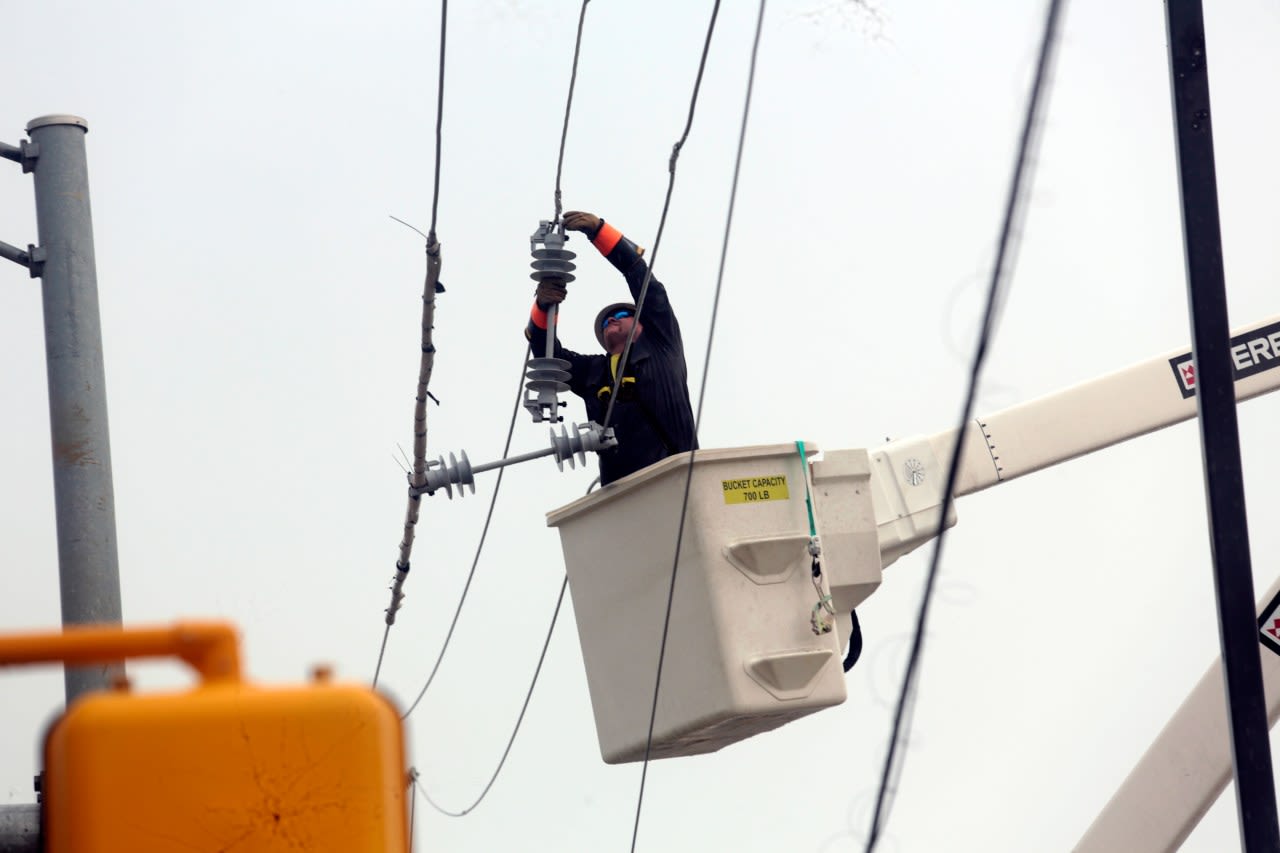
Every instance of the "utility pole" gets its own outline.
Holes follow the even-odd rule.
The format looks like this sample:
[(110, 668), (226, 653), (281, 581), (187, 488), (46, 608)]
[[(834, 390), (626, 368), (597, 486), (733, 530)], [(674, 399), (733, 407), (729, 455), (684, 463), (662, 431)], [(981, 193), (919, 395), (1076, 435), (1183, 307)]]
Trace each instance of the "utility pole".
[[(26, 127), (28, 138), (15, 147), (0, 142), (0, 157), (19, 163), (25, 173), (33, 173), (39, 244), (22, 249), (0, 241), (0, 256), (26, 267), (42, 284), (62, 625), (122, 623), (122, 615), (101, 330), (89, 194), (85, 138), (88, 128), (84, 119), (69, 115), (48, 115), (31, 120)], [(25, 853), (39, 849), (38, 805), (0, 808), (0, 853)], [(67, 705), (86, 692), (107, 688), (121, 664), (65, 669), (65, 696)]]
[[(24, 252), (6, 246), (3, 255), (28, 267), (32, 276), (42, 278), (43, 304), (62, 617), (63, 625), (121, 623), (121, 602), (103, 358), (85, 143), (87, 122), (72, 115), (50, 115), (34, 119), (26, 125), (30, 141), (0, 151), (33, 173), (39, 243)], [(67, 668), (64, 693), (68, 704), (81, 694), (110, 685), (110, 667)]]

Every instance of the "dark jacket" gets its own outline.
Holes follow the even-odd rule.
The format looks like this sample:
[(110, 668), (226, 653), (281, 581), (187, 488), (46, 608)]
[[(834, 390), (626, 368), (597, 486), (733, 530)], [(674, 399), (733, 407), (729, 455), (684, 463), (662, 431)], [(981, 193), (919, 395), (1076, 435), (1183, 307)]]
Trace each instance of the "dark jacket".
[[(643, 330), (634, 339), (624, 373), (635, 382), (623, 382), (623, 391), (614, 407), (609, 426), (614, 428), (618, 446), (599, 453), (601, 482), (604, 486), (673, 454), (696, 448), (693, 416), (687, 385), (687, 370), (680, 330), (663, 284), (651, 277), (638, 320)], [(614, 386), (609, 355), (584, 355), (564, 348), (556, 339), (554, 356), (570, 361), (570, 391), (584, 399), (588, 419), (602, 424)], [(595, 244), (626, 279), (633, 298), (639, 305), (640, 293), (648, 268), (634, 243), (615, 233), (616, 244), (606, 248), (598, 235)], [(546, 354), (546, 331), (531, 319), (527, 330), (534, 356)]]

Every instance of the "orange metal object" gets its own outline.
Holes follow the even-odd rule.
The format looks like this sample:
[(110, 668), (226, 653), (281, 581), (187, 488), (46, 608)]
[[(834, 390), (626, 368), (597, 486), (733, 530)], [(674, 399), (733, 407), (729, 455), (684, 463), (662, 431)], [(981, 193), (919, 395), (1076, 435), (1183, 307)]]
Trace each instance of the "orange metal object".
[(123, 689), (82, 695), (50, 729), (44, 744), (43, 828), (46, 853), (147, 853), (151, 851), (407, 851), (409, 847), (403, 732), (398, 712), (384, 697), (362, 685), (336, 684), (321, 676), (313, 684), (279, 688), (250, 685), (242, 682), (234, 629), (222, 623), (189, 623), (161, 629), (89, 628), (48, 635), (0, 638), (0, 665), (56, 660), (79, 664), (141, 656), (179, 656), (199, 672), (203, 682), (184, 692), (136, 695)]
[(206, 683), (225, 680), (239, 682), (241, 675), (237, 636), (231, 624), (217, 622), (183, 622), (170, 627), (124, 629), (117, 625), (68, 627), (64, 632), (27, 635), (0, 636), (0, 666), (58, 661), (74, 665), (113, 661), (128, 657), (178, 657), (193, 667)]

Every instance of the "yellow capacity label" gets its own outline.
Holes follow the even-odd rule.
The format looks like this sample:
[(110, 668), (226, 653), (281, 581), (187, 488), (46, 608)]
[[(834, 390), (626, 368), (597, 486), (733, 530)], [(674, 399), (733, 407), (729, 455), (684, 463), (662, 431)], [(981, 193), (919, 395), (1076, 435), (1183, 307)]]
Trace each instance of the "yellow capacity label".
[(785, 475), (774, 475), (739, 479), (722, 480), (722, 485), (725, 504), (740, 504), (789, 499), (789, 493)]

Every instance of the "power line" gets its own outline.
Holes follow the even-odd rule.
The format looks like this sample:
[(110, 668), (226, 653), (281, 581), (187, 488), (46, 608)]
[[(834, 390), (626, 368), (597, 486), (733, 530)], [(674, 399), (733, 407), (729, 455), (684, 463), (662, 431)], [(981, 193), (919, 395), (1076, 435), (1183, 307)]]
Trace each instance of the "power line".
[[(651, 257), (637, 300), (634, 322), (626, 340), (615, 375), (620, 377), (625, 376), (625, 370), (640, 321), (644, 302), (652, 277), (674, 187), (677, 160), (691, 130), (698, 97), (720, 4), (719, 0), (715, 0), (699, 64), (688, 113), (686, 124), (681, 136), (674, 145), (669, 161), (669, 180)], [(603, 421), (602, 426), (607, 429), (619, 394), (613, 394), (610, 398)]]
[[(766, 0), (760, 1), (750, 58), (748, 79), (740, 127), (729, 201), (719, 262), (694, 426), (695, 437), (700, 425), (707, 386), (710, 363), (732, 224), (751, 101)], [(645, 754), (630, 850), (635, 850), (652, 743), (661, 679), (674, 596), (679, 556), (686, 519), (694, 463), (697, 452), (696, 448), (691, 451), (686, 471), (685, 482), (672, 566), (650, 716), (646, 739)]]
[(551, 222), (558, 222), (561, 214), (561, 191), (559, 191), (559, 180), (564, 169), (564, 142), (568, 137), (568, 115), (573, 107), (573, 87), (577, 82), (577, 59), (582, 49), (582, 23), (586, 18), (586, 5), (592, 0), (582, 0), (582, 7), (581, 12), (577, 13), (577, 36), (573, 42), (573, 67), (568, 76), (568, 96), (564, 104), (564, 125), (561, 129), (561, 151), (556, 162), (556, 215)]
[(443, 289), (439, 284), (441, 261), (441, 248), (436, 236), (436, 220), (438, 207), (447, 19), (447, 0), (442, 0), (441, 13), (435, 159), (431, 223), (426, 239), (427, 270), (422, 296), (423, 304), (421, 324), (420, 366), (414, 414), (414, 460), (395, 575), (392, 580), (390, 603), (385, 612), (385, 628), (372, 684), (376, 688), (390, 630), (404, 596), (402, 589), (410, 570), (410, 560), (422, 497), (414, 490), (426, 483), (427, 400), (430, 396), (428, 388), (434, 365), (435, 348), (432, 339), (436, 293)]
[(416, 771), (411, 769), (409, 776), (410, 780), (410, 785), (413, 790), (410, 791), (409, 849), (409, 853), (412, 853), (414, 838), (414, 829), (416, 813), (416, 798), (413, 797), (413, 792), (417, 789), (418, 783), (418, 775)]
[[(567, 574), (560, 591), (540, 657), (518, 718), (499, 763), (490, 779), (475, 802), (459, 812), (452, 812), (438, 806), (423, 788), (421, 793), (432, 807), (449, 816), (461, 817), (473, 810), (483, 799), (494, 783), (504, 764), (515, 740), (537, 682), (549, 643), (557, 621), (567, 583)], [(475, 555), (465, 585), (442, 647), (429, 676), (412, 704), (401, 718), (406, 720), (419, 704), (435, 677), (453, 634), (472, 582), (487, 536), (506, 467), (500, 469)], [(554, 193), (557, 221), (561, 212), (561, 179), (566, 141), (579, 60), (586, 9), (589, 0), (583, 0), (576, 34), (571, 73), (560, 142)], [(531, 343), (522, 357), (517, 391), (503, 452), (503, 459), (508, 455), (521, 402), (525, 367), (531, 350)], [(437, 188), (438, 192), (439, 146), (437, 142)], [(440, 74), (443, 80), (443, 58)], [(588, 494), (594, 484), (588, 487)], [(443, 40), (441, 51), (443, 57)]]
[[(455, 630), (460, 614), (467, 597), (487, 536), (506, 468), (499, 468), (492, 495), (481, 534), (465, 584), (446, 636), (437, 658), (426, 681), (408, 710), (402, 715), (402, 719), (407, 719), (417, 706), (433, 681)], [(503, 459), (508, 455), (521, 402), (524, 376), (524, 363), (529, 353), (529, 347), (526, 347), (525, 358), (522, 359), (515, 400), (503, 450)]]
[(898, 745), (908, 732), (909, 725), (904, 723), (922, 650), (930, 604), (935, 586), (947, 530), (944, 522), (951, 505), (958, 475), (963, 434), (972, 414), (979, 376), (994, 329), (1001, 287), (1006, 277), (1006, 266), (1011, 265), (1017, 224), (1023, 212), (1023, 184), (1029, 171), (1033, 150), (1038, 140), (1039, 116), (1052, 62), (1062, 0), (1049, 0), (1047, 8), (1038, 61), (1015, 160), (995, 262), (990, 279), (984, 316), (973, 358), (967, 390), (956, 432), (958, 439), (952, 452), (940, 513), (939, 531), (921, 599), (914, 638), (903, 678), (866, 849), (870, 853), (875, 848), (885, 818), (886, 798), (891, 785)]
[(385, 626), (383, 636), (372, 682), (372, 686), (376, 688), (378, 682), (388, 640), (390, 628), (392, 623), (388, 622)]
[[(478, 546), (466, 582), (443, 645), (429, 676), (417, 697), (401, 719), (407, 719), (419, 703), (434, 679), (454, 631), (462, 608), (465, 602), (487, 535), (497, 497), (505, 471), (505, 467), (500, 469)], [(556, 219), (559, 219), (561, 192), (560, 184), (567, 133), (575, 85), (587, 3), (591, 0), (583, 0), (578, 22), (571, 73), (560, 142), (555, 188)], [(531, 351), (531, 343), (521, 361), (520, 379), (518, 383), (515, 403), (502, 455), (505, 460), (509, 452), (517, 416), (521, 401), (525, 366)], [(443, 80), (443, 60), (440, 74)], [(437, 182), (438, 178), (438, 160), (437, 156)], [(437, 155), (440, 150), (437, 142)], [(443, 41), (441, 52), (443, 58)]]
[(540, 654), (536, 668), (513, 730), (496, 768), (476, 800), (470, 805), (459, 811), (453, 811), (443, 808), (434, 801), (423, 787), (418, 787), (423, 796), (432, 807), (446, 816), (461, 817), (466, 815), (476, 808), (485, 797), (495, 782), (509, 755), (526, 713), (543, 665), (563, 601), (568, 582), (566, 574), (561, 586), (551, 621)]
[(448, 0), (441, 0), (441, 13), (438, 82), (435, 139), (435, 154), (433, 188), (432, 212), (428, 243), (434, 242), (436, 227), (440, 182), (441, 146), (446, 50), (447, 12)]

